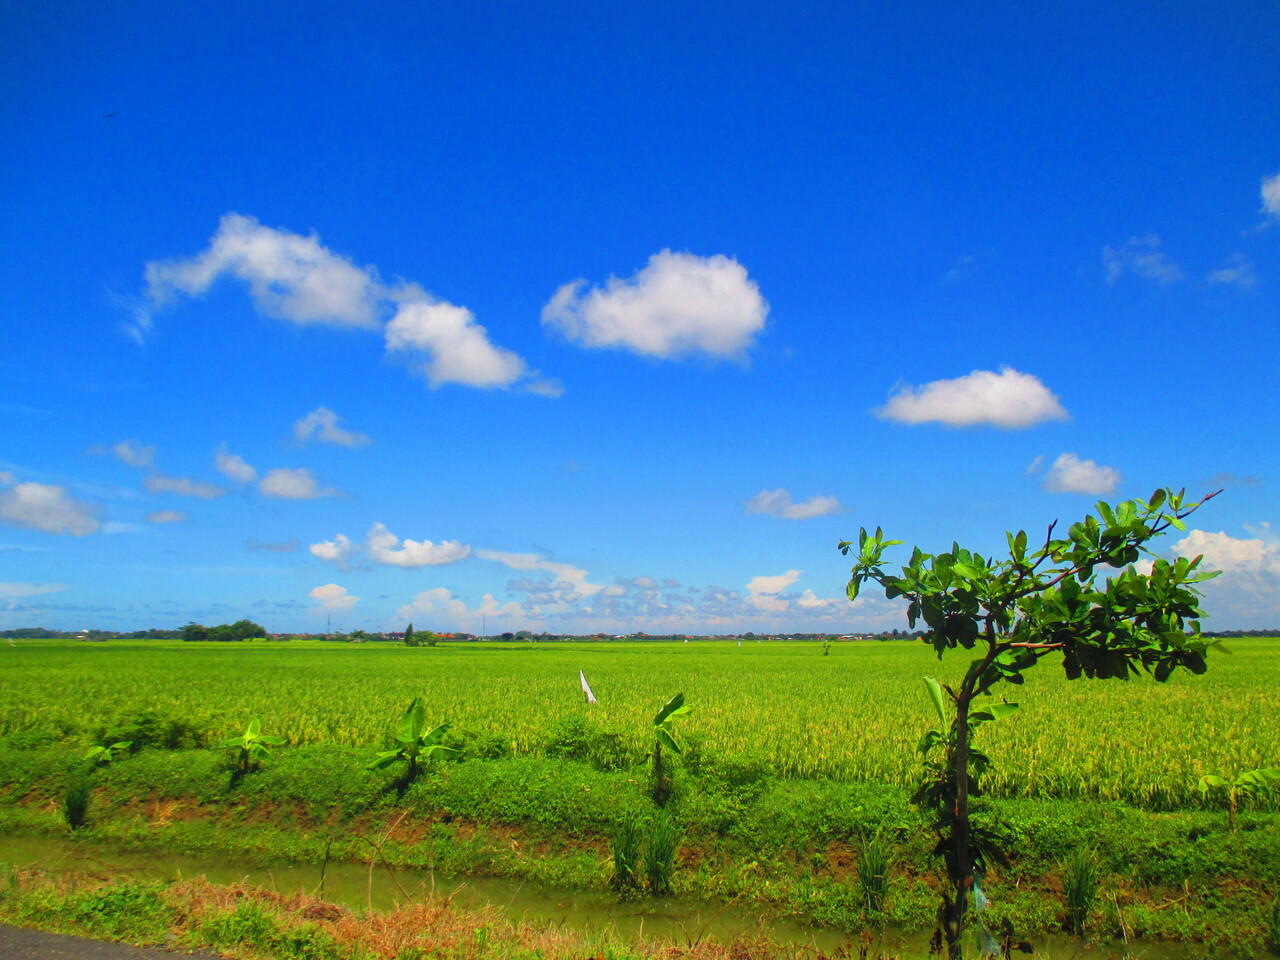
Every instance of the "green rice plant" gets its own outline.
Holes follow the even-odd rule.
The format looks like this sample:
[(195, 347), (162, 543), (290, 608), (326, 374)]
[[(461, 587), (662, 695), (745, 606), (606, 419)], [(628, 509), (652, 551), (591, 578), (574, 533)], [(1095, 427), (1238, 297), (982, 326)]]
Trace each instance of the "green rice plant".
[(83, 827), (88, 823), (88, 816), (92, 793), (92, 784), (88, 775), (75, 775), (64, 790), (62, 798), (62, 810), (64, 819), (69, 828), (74, 831)]
[(681, 832), (668, 812), (660, 810), (649, 820), (646, 841), (643, 853), (643, 869), (649, 892), (653, 896), (665, 896), (672, 894), (672, 878), (675, 867), (675, 860)]
[(865, 911), (870, 915), (877, 916), (883, 913), (888, 892), (888, 877), (891, 866), (892, 844), (886, 831), (882, 827), (864, 839), (860, 847), (857, 880), (859, 898)]
[(612, 838), (611, 845), (613, 872), (610, 885), (623, 896), (628, 895), (638, 891), (641, 887), (641, 865), (643, 834), (643, 824), (635, 817), (628, 817), (620, 823)]
[(1079, 935), (1083, 934), (1089, 917), (1093, 910), (1098, 897), (1100, 873), (1097, 852), (1079, 847), (1064, 861), (1064, 891), (1066, 911), (1065, 926), (1069, 932)]

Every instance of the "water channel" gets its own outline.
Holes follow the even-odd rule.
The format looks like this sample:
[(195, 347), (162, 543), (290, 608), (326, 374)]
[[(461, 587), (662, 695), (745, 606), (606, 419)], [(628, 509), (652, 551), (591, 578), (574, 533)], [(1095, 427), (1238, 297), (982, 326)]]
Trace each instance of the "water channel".
[[(856, 939), (845, 932), (772, 917), (758, 905), (719, 905), (682, 898), (623, 901), (606, 892), (557, 889), (505, 878), (446, 878), (418, 868), (376, 866), (371, 873), (367, 864), (330, 862), (321, 870), (320, 864), (252, 863), (230, 861), (216, 856), (118, 849), (74, 838), (42, 835), (0, 835), (0, 863), (108, 877), (168, 879), (202, 877), (219, 884), (244, 882), (285, 894), (302, 891), (351, 908), (385, 910), (405, 900), (444, 897), (465, 908), (496, 907), (509, 919), (566, 928), (585, 933), (614, 931), (626, 940), (648, 939), (686, 944), (706, 938), (727, 942), (737, 937), (765, 938), (795, 950), (797, 956), (834, 953), (843, 946), (857, 957)], [(1238, 957), (1236, 952), (1203, 946), (1144, 943), (1088, 945), (1062, 937), (1035, 937), (1036, 956), (1065, 960), (1128, 958), (1147, 960), (1179, 960)], [(869, 954), (915, 958), (927, 955), (927, 936), (889, 931), (879, 934)]]

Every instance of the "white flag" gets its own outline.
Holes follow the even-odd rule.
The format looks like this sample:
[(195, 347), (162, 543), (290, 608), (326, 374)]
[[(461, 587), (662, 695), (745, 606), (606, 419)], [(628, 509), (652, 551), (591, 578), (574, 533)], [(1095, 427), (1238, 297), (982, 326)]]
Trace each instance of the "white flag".
[(580, 670), (579, 675), (581, 688), (587, 703), (592, 704), (597, 702), (595, 697), (588, 683), (584, 673)]

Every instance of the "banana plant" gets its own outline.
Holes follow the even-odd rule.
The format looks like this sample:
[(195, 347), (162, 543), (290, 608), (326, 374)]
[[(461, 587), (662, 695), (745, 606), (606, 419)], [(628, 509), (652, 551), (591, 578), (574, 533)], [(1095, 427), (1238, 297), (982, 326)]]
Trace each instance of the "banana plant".
[(383, 769), (394, 763), (402, 761), (407, 763), (406, 782), (410, 782), (417, 777), (421, 765), (437, 757), (444, 757), (456, 752), (454, 748), (444, 746), (441, 741), (451, 724), (447, 721), (427, 731), (425, 707), (420, 698), (415, 698), (402, 715), (394, 737), (398, 745), (392, 749), (379, 752), (367, 766), (368, 770)]
[(654, 717), (654, 750), (653, 755), (654, 781), (652, 797), (658, 807), (664, 807), (672, 794), (670, 779), (665, 767), (663, 756), (664, 746), (679, 756), (684, 752), (672, 732), (672, 721), (691, 712), (691, 708), (685, 704), (685, 695), (681, 692), (672, 697)]
[(233, 748), (238, 750), (236, 771), (238, 775), (245, 775), (255, 766), (269, 755), (268, 746), (277, 746), (286, 743), (285, 738), (274, 735), (261, 734), (261, 718), (253, 718), (240, 736), (227, 739), (219, 743), (219, 748)]
[(83, 760), (95, 767), (108, 765), (132, 747), (132, 741), (122, 741), (107, 745), (95, 745), (84, 755)]
[(1236, 827), (1236, 815), (1241, 797), (1250, 798), (1257, 798), (1270, 794), (1280, 786), (1280, 769), (1268, 768), (1259, 768), (1241, 772), (1232, 782), (1216, 775), (1204, 775), (1199, 782), (1199, 790), (1206, 795), (1210, 790), (1225, 791), (1228, 805), (1228, 819), (1229, 829), (1234, 831)]

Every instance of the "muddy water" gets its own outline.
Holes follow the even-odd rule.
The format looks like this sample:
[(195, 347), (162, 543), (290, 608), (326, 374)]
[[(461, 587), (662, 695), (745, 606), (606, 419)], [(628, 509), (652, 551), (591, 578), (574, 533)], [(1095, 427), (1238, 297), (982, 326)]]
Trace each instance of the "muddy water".
[[(104, 876), (167, 879), (203, 876), (214, 883), (246, 882), (282, 893), (304, 891), (353, 908), (388, 909), (396, 904), (433, 895), (450, 898), (463, 907), (495, 906), (511, 919), (565, 927), (585, 933), (611, 931), (627, 939), (665, 940), (683, 944), (707, 938), (726, 942), (736, 937), (764, 937), (804, 953), (833, 953), (843, 946), (855, 957), (858, 949), (846, 933), (773, 918), (759, 908), (716, 905), (679, 898), (622, 903), (607, 893), (558, 889), (502, 878), (443, 878), (421, 869), (379, 866), (371, 873), (367, 865), (330, 862), (322, 871), (320, 865), (237, 863), (219, 857), (117, 849), (67, 837), (26, 835), (0, 836), (0, 863)], [(1210, 948), (1136, 943), (1086, 947), (1067, 939), (1037, 937), (1036, 956), (1067, 960), (1122, 958), (1166, 960), (1235, 956), (1230, 952), (1212, 952)], [(890, 931), (881, 934), (869, 953), (913, 958), (926, 956), (926, 938)]]

